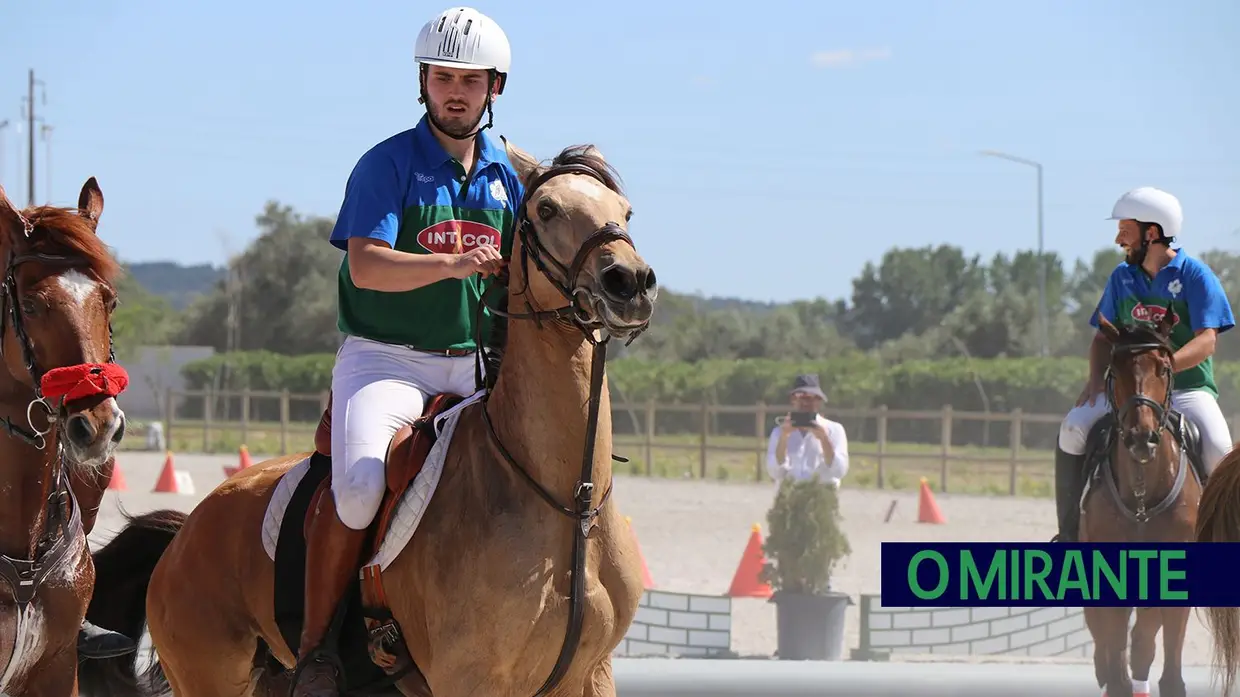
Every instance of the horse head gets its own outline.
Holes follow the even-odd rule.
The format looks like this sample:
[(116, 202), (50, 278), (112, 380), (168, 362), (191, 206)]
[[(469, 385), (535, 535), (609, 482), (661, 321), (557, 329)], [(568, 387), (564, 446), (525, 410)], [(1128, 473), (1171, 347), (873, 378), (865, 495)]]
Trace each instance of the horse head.
[[(637, 251), (626, 231), (633, 210), (620, 187), (618, 176), (596, 148), (589, 145), (566, 148), (547, 166), (540, 165), (531, 156), (505, 141), (507, 152), (526, 190), (516, 215), (516, 233), (512, 257), (521, 259), (516, 272), (523, 287), (511, 290), (511, 296), (524, 295), (532, 314), (508, 313), (508, 317), (570, 320), (588, 335), (601, 328), (609, 338), (631, 341), (648, 327), (658, 292), (655, 272)], [(529, 274), (531, 260), (541, 274)]]
[(1169, 425), (1170, 407), (1174, 371), (1173, 358), (1174, 352), (1169, 337), (1177, 319), (1169, 307), (1161, 318), (1151, 326), (1143, 324), (1122, 324), (1116, 327), (1099, 314), (1099, 328), (1111, 343), (1111, 356), (1106, 371), (1106, 394), (1108, 405), (1115, 416), (1121, 441), (1134, 461), (1144, 465), (1153, 460)]
[(128, 377), (115, 360), (110, 319), (118, 301), (114, 282), (121, 268), (95, 230), (103, 209), (103, 195), (93, 176), (83, 185), (77, 210), (43, 206), (18, 211), (0, 189), (0, 261), (4, 273), (0, 288), (0, 353), (5, 369), (0, 371), (0, 404), (7, 404), (12, 415), (0, 420), (0, 435), (11, 435), (41, 450), (54, 443), (68, 464), (86, 468), (99, 468), (111, 458), (125, 431), (125, 417), (114, 399), (127, 385)]

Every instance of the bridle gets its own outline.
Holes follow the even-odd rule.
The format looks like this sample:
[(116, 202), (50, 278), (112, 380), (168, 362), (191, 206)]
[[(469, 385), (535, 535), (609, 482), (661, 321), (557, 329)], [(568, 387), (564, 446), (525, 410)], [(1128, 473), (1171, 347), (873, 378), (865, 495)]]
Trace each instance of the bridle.
[[(1137, 445), (1130, 430), (1124, 427), (1125, 417), (1133, 410), (1141, 406), (1149, 406), (1157, 415), (1157, 426), (1152, 435), (1155, 446), (1161, 442), (1161, 432), (1169, 428), (1173, 373), (1170, 361), (1172, 355), (1168, 345), (1156, 342), (1138, 342), (1113, 345), (1111, 349), (1112, 360), (1105, 373), (1105, 390), (1108, 406), (1115, 415), (1117, 425), (1121, 432), (1121, 439), (1124, 445), (1131, 450)], [(1115, 397), (1114, 375), (1113, 368), (1115, 358), (1121, 354), (1140, 354), (1151, 351), (1155, 351), (1167, 357), (1167, 361), (1156, 375), (1165, 380), (1167, 387), (1164, 398), (1160, 403), (1138, 391), (1128, 398), (1122, 406), (1118, 406)]]
[[(104, 366), (89, 364), (42, 371), (37, 364), (33, 345), (23, 322), (16, 276), (18, 268), (24, 263), (33, 262), (71, 267), (85, 264), (74, 257), (36, 252), (16, 255), (12, 244), (5, 253), (4, 281), (0, 284), (0, 361), (5, 361), (4, 342), (10, 323), (20, 348), (25, 369), (30, 377), (35, 397), (26, 407), (26, 426), (15, 423), (7, 416), (0, 419), (0, 425), (9, 435), (42, 451), (47, 447), (48, 438), (65, 410), (65, 403), (78, 388), (76, 383), (70, 387), (59, 383), (58, 378), (78, 372), (88, 377), (106, 371)], [(43, 529), (37, 542), (33, 559), (15, 559), (0, 553), (0, 578), (9, 584), (18, 606), (23, 608), (32, 601), (45, 579), (64, 559), (70, 549), (69, 542), (82, 530), (80, 507), (66, 480), (67, 464), (63, 444), (57, 440), (53, 477), (46, 503), (46, 512)], [(109, 368), (123, 370), (116, 366), (111, 319), (109, 315)], [(32, 423), (36, 406), (43, 410), (48, 425), (44, 430)], [(34, 225), (18, 212), (27, 240), (34, 231)], [(52, 385), (56, 392), (50, 397), (46, 394)]]
[[(1160, 445), (1163, 431), (1177, 435), (1170, 426), (1173, 377), (1172, 351), (1166, 344), (1152, 341), (1112, 344), (1111, 361), (1105, 372), (1105, 394), (1109, 410), (1114, 416), (1115, 428), (1119, 433), (1121, 443), (1131, 455), (1137, 444), (1131, 431), (1125, 426), (1127, 414), (1141, 406), (1149, 406), (1157, 415), (1157, 427), (1151, 435), (1154, 446)], [(1137, 391), (1119, 406), (1115, 397), (1114, 368), (1115, 358), (1122, 354), (1137, 355), (1152, 350), (1169, 358), (1157, 374), (1168, 387), (1161, 403)], [(1167, 496), (1152, 508), (1147, 508), (1146, 497), (1148, 493), (1144, 467), (1149, 463), (1135, 456), (1131, 458), (1139, 465), (1133, 469), (1133, 491), (1137, 504), (1136, 511), (1130, 510), (1122, 500), (1113, 476), (1111, 458), (1104, 456), (1102, 477), (1119, 508), (1133, 521), (1142, 524), (1172, 506), (1182, 490), (1187, 472), (1185, 443), (1181, 439), (1179, 443), (1181, 462), (1171, 489)]]
[[(566, 267), (544, 245), (533, 222), (526, 214), (527, 204), (537, 189), (555, 176), (575, 174), (587, 175), (607, 186), (606, 180), (592, 168), (582, 164), (569, 163), (550, 166), (529, 182), (515, 214), (515, 228), (521, 242), (520, 263), (525, 284), (519, 293), (524, 299), (527, 312), (517, 313), (499, 309), (486, 303), (486, 294), (497, 287), (506, 291), (506, 279), (490, 286), (480, 299), (478, 313), (485, 307), (494, 314), (509, 319), (531, 320), (542, 330), (543, 320), (576, 326), (592, 346), (591, 378), (585, 443), (580, 476), (574, 488), (572, 507), (563, 505), (522, 467), (501, 442), (487, 408), (489, 392), (481, 399), (483, 418), (493, 442), (509, 464), (553, 509), (576, 521), (572, 558), (569, 622), (564, 642), (551, 673), (533, 697), (541, 697), (553, 690), (568, 670), (579, 643), (584, 611), (586, 543), (597, 523), (598, 515), (610, 496), (614, 480), (609, 482), (597, 506), (591, 506), (595, 490), (593, 479), (594, 453), (607, 348), (611, 336), (596, 339), (595, 331), (605, 327), (601, 321), (591, 318), (588, 307), (582, 303), (589, 291), (578, 281), (590, 254), (598, 247), (612, 241), (623, 241), (635, 247), (631, 238), (618, 223), (609, 221), (591, 233)], [(569, 303), (552, 310), (535, 310), (529, 294), (529, 263), (531, 259), (537, 269)], [(476, 322), (477, 368), (481, 371), (481, 322)], [(647, 320), (629, 336), (624, 345), (629, 344), (650, 326)], [(613, 461), (628, 462), (612, 454)]]

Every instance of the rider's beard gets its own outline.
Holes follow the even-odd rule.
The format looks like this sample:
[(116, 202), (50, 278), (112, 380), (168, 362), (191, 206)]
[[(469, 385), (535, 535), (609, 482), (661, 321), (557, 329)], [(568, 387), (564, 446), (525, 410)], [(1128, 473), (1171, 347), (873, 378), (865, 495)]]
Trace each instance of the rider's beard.
[[(476, 114), (471, 116), (468, 111), (462, 112), (455, 112), (447, 110), (447, 104), (437, 108), (432, 103), (431, 108), (437, 125), (448, 135), (456, 137), (464, 137), (471, 133), (481, 121), (485, 111), (485, 106), (479, 109)], [(453, 104), (461, 104), (459, 101)]]

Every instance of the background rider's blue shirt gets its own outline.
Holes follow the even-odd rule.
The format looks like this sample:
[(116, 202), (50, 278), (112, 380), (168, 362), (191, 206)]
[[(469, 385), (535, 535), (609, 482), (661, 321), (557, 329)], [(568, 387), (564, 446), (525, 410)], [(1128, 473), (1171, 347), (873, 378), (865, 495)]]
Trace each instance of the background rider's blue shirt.
[[(331, 244), (347, 252), (349, 237), (379, 239), (399, 251), (417, 254), (466, 252), (483, 244), (497, 245), (506, 259), (511, 254), (514, 213), (525, 191), (503, 147), (482, 132), (476, 136), (479, 145), (472, 174), (446, 152), (432, 132), (425, 115), (415, 127), (380, 142), (360, 157), (347, 182), (345, 197), (330, 238)], [(430, 350), (475, 349), (474, 324), (480, 295), (492, 282), (475, 274), (465, 279), (445, 279), (414, 290), (397, 293), (360, 289), (351, 281), (346, 253), (338, 274), (338, 327), (347, 334)], [(483, 337), (490, 330), (490, 312), (483, 314)], [(487, 302), (497, 303), (498, 291), (491, 293)]]
[[(1204, 262), (1179, 249), (1175, 257), (1151, 279), (1140, 266), (1121, 262), (1111, 274), (1095, 313), (1091, 315), (1090, 324), (1096, 328), (1098, 324), (1097, 316), (1099, 312), (1111, 323), (1139, 321), (1154, 322), (1160, 321), (1169, 306), (1177, 318), (1171, 334), (1171, 343), (1177, 351), (1202, 329), (1215, 328), (1220, 335), (1234, 326), (1233, 312), (1222, 285), (1213, 270)], [(1178, 390), (1205, 389), (1217, 396), (1218, 392), (1210, 357), (1200, 364), (1176, 374), (1173, 387)]]

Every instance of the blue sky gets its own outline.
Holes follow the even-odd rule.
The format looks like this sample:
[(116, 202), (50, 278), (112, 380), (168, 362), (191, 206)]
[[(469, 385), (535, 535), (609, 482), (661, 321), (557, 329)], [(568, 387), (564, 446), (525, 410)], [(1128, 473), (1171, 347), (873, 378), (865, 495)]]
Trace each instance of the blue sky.
[[(514, 47), (509, 90), (496, 104), (496, 130), (541, 159), (577, 142), (595, 142), (618, 168), (634, 201), (634, 240), (669, 289), (763, 299), (847, 297), (857, 271), (890, 247), (953, 243), (984, 256), (1036, 246), (1034, 170), (976, 153), (988, 147), (1039, 161), (1045, 166), (1045, 245), (1070, 261), (1088, 255), (1114, 237), (1109, 207), (1127, 188), (1154, 184), (1178, 194), (1186, 208), (1185, 250), (1240, 247), (1240, 47), (1240, 4), (1230, 0), (1189, 0), (1181, 4), (1141, 0), (945, 1), (723, 3), (507, 1), (476, 5), (503, 25)], [(101, 231), (123, 259), (218, 263), (256, 236), (253, 218), (271, 198), (308, 213), (335, 215), (352, 164), (372, 144), (415, 123), (420, 116), (412, 51), (418, 28), (442, 7), (412, 2), (88, 2), (47, 0), (0, 6), (0, 119), (18, 121), (29, 68), (46, 84), (47, 104), (35, 104), (51, 130), (51, 201), (71, 206), (85, 178), (97, 175), (107, 200)], [(24, 142), (12, 124), (4, 130), (0, 181), (14, 200), (26, 201)], [(36, 141), (38, 203), (48, 196), (44, 141)]]

